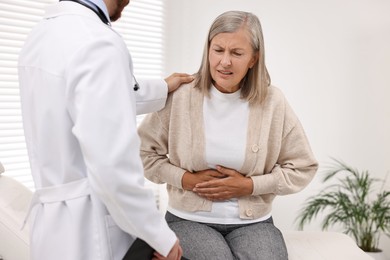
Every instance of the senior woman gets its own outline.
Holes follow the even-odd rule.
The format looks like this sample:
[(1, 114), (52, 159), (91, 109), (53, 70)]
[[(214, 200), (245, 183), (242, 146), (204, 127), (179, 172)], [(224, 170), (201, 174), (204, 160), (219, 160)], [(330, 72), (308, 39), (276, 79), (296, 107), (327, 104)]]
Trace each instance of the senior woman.
[(301, 191), (312, 179), (318, 166), (301, 124), (280, 90), (270, 84), (270, 78), (265, 65), (263, 36), (259, 20), (254, 14), (238, 11), (229, 11), (218, 16), (211, 26), (206, 43), (202, 62), (194, 82), (182, 87), (170, 95), (165, 108), (146, 117), (138, 129), (141, 139), (141, 156), (144, 164), (146, 177), (156, 183), (167, 183), (169, 199), (166, 219), (170, 227), (176, 232), (183, 249), (183, 256), (190, 259), (245, 259), (284, 260), (288, 258), (286, 247), (282, 234), (274, 225), (272, 219), (272, 203), (276, 195), (284, 195)]

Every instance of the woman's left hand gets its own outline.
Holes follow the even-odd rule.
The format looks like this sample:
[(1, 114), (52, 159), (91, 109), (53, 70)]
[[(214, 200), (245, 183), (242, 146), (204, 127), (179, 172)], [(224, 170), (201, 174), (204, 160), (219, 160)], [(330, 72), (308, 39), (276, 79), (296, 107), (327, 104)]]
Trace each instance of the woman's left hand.
[(235, 170), (227, 168), (221, 166), (217, 166), (218, 171), (226, 176), (225, 178), (216, 179), (196, 184), (195, 188), (192, 190), (200, 196), (212, 201), (221, 201), (244, 196), (251, 195), (253, 191), (253, 183), (251, 178), (244, 177), (244, 176)]

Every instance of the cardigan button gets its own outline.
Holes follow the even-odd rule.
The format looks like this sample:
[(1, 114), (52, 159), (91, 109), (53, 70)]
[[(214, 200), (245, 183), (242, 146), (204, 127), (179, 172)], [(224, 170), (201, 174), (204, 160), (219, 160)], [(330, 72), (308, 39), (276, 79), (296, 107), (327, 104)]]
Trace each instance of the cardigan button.
[(253, 151), (251, 152), (257, 153), (260, 149), (258, 145), (256, 144), (254, 144), (251, 149)]
[(250, 217), (254, 214), (253, 213), (252, 209), (247, 209), (245, 213), (247, 213), (245, 214)]

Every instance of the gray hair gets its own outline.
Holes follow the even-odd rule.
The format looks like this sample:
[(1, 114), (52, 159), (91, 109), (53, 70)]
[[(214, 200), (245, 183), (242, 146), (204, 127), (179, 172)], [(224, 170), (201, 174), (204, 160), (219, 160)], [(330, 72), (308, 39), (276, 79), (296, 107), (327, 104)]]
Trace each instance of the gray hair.
[(265, 64), (264, 46), (264, 42), (262, 30), (260, 22), (256, 15), (248, 12), (238, 11), (228, 11), (220, 15), (215, 19), (210, 28), (204, 49), (202, 61), (195, 81), (195, 87), (200, 89), (205, 95), (209, 96), (209, 90), (212, 84), (212, 80), (210, 72), (210, 67), (208, 59), (210, 44), (213, 38), (220, 33), (232, 33), (237, 31), (242, 28), (248, 31), (251, 41), (254, 54), (258, 54), (258, 60), (251, 69), (249, 69), (246, 75), (241, 82), (241, 98), (245, 99), (251, 104), (259, 104), (266, 98), (268, 87), (271, 82), (270, 77)]

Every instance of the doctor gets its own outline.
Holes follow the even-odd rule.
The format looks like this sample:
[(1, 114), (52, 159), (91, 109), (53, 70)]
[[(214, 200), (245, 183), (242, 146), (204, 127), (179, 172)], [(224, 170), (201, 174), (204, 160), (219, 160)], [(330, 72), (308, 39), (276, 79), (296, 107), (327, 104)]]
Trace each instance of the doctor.
[(136, 237), (144, 240), (156, 250), (155, 258), (179, 259), (182, 253), (178, 240), (156, 208), (152, 192), (144, 187), (143, 167), (139, 155), (140, 142), (136, 130), (136, 112), (143, 113), (159, 110), (164, 106), (167, 92), (175, 90), (180, 84), (192, 81), (192, 77), (186, 74), (173, 74), (164, 81), (137, 82), (133, 75), (132, 61), (123, 40), (110, 26), (110, 22), (118, 19), (129, 0), (66, 0), (49, 7), (44, 18), (29, 35), (21, 52), (18, 66), (24, 128), (31, 166), (36, 188), (28, 217), (31, 222), (31, 259), (50, 260), (95, 260), (122, 259)]

